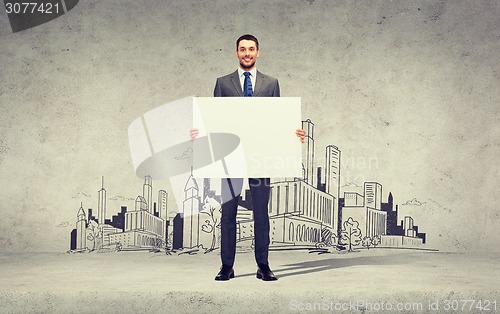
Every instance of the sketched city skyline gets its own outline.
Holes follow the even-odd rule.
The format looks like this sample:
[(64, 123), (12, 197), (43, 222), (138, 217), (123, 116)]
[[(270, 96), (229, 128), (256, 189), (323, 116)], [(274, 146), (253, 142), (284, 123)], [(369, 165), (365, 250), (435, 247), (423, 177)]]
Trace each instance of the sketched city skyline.
[[(314, 123), (309, 119), (302, 121), (302, 129), (307, 130), (303, 153), (303, 177), (283, 178), (272, 178), (269, 205), (269, 214), (271, 226), (271, 247), (275, 249), (285, 249), (299, 246), (319, 248), (323, 250), (349, 250), (365, 246), (418, 248), (426, 244), (426, 234), (421, 232), (411, 216), (398, 217), (399, 205), (395, 205), (391, 191), (383, 202), (382, 184), (374, 181), (364, 182), (362, 187), (352, 180), (342, 184), (340, 174), (342, 167), (341, 151), (336, 145), (327, 145), (324, 150), (325, 159), (320, 162), (315, 156)], [(167, 207), (168, 194), (165, 189), (159, 189), (153, 197), (153, 178), (149, 175), (145, 176), (141, 194), (136, 197), (134, 207), (121, 206), (120, 211), (107, 220), (107, 193), (103, 180), (98, 194), (97, 214), (90, 208), (85, 210), (82, 203), (77, 212), (76, 228), (71, 231), (70, 252), (78, 252), (98, 250), (164, 250), (168, 252), (187, 249), (202, 250), (207, 253), (216, 250), (220, 244), (220, 213), (221, 199), (220, 190), (214, 180), (193, 178), (192, 172), (187, 175), (181, 208), (171, 209)], [(237, 243), (251, 245), (253, 238), (252, 202), (249, 190), (244, 190), (238, 198), (237, 229)], [(343, 187), (363, 188), (363, 193), (348, 191), (340, 192)], [(400, 205), (422, 203), (415, 199)], [(115, 199), (131, 199), (115, 195)], [(168, 216), (172, 211), (177, 214)]]

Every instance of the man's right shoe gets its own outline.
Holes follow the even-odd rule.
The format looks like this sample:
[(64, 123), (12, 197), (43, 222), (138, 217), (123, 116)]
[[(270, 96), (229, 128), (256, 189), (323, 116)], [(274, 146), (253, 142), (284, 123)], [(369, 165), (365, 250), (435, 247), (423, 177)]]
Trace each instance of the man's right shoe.
[(220, 281), (225, 281), (231, 279), (229, 278), (234, 278), (234, 271), (232, 266), (225, 265), (223, 264), (219, 272), (215, 278), (215, 280)]

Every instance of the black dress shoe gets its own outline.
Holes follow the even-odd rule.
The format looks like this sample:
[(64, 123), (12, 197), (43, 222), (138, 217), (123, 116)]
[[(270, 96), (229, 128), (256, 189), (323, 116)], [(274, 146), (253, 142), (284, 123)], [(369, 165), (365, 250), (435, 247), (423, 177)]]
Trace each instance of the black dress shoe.
[(224, 265), (222, 265), (220, 270), (216, 277), (215, 276), (215, 280), (219, 281), (223, 281), (228, 280), (231, 278), (234, 278), (234, 271), (232, 266)]
[(256, 274), (256, 278), (261, 279), (265, 281), (274, 281), (278, 279), (276, 277), (271, 270), (268, 265), (260, 264), (258, 264), (258, 269)]

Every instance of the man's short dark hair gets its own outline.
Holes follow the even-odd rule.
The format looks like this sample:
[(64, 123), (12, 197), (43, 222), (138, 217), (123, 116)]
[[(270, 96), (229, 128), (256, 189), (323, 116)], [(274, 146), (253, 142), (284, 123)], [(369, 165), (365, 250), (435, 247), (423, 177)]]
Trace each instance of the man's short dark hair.
[(240, 40), (250, 40), (255, 42), (257, 50), (259, 50), (259, 45), (258, 41), (256, 37), (250, 34), (247, 34), (240, 36), (236, 42), (236, 50), (238, 50)]

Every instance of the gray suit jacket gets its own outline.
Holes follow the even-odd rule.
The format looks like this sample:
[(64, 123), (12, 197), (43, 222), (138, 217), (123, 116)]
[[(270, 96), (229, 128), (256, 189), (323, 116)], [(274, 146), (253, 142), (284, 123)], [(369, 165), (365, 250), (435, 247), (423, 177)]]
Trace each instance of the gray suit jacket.
[[(241, 87), (240, 80), (238, 75), (238, 71), (235, 72), (217, 79), (214, 91), (214, 97), (243, 97), (243, 92)], [(257, 71), (257, 76), (256, 85), (253, 92), (253, 97), (280, 97), (280, 92), (278, 80), (274, 78)]]

